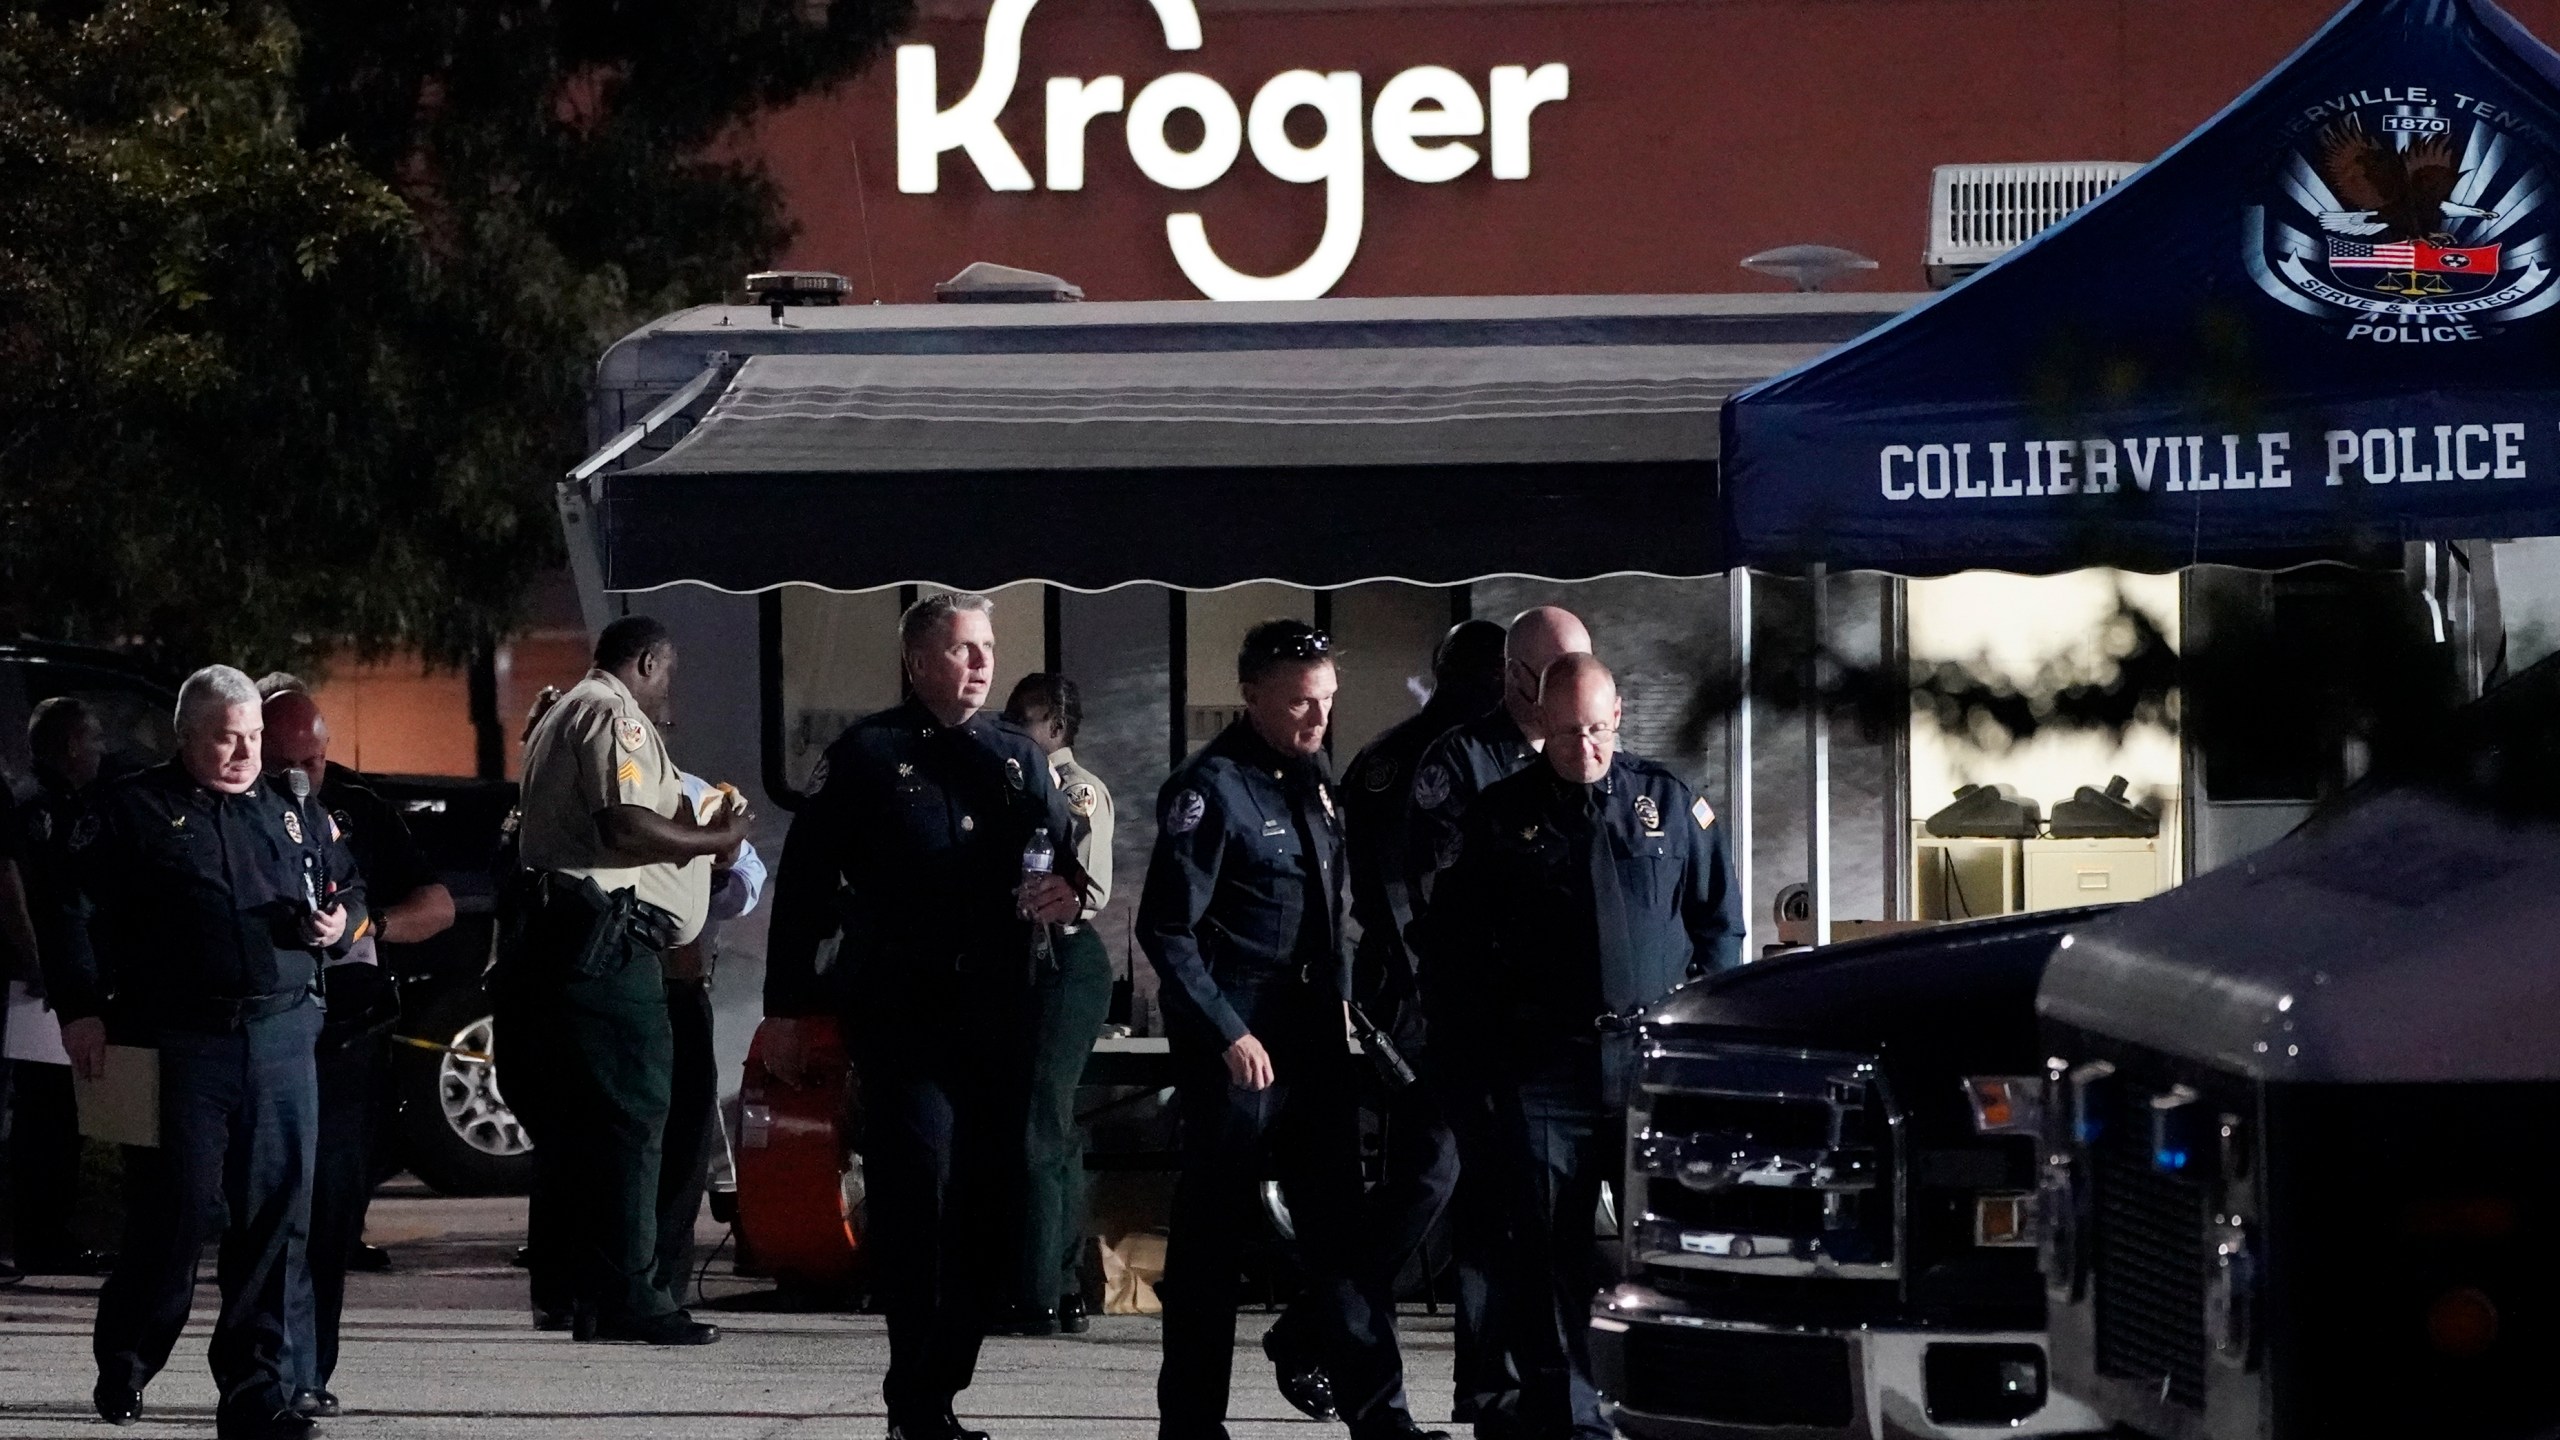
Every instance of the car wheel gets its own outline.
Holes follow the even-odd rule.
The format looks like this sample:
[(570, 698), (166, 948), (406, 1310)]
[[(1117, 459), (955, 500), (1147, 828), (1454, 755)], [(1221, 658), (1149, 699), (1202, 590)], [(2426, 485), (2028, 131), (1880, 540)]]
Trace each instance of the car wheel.
[(491, 1000), (481, 985), (468, 982), (432, 998), (402, 1029), (408, 1043), (399, 1046), (402, 1135), (410, 1170), (429, 1187), (448, 1194), (519, 1194), (531, 1188), (531, 1144), (521, 1123), (505, 1103), (493, 1054), (494, 1028)]

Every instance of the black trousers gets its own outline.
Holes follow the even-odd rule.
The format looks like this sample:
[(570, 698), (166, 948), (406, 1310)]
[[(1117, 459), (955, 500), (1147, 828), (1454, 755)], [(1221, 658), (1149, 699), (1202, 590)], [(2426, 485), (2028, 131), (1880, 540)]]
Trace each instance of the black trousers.
[(563, 1315), (583, 1304), (606, 1323), (635, 1322), (673, 1313), (677, 1304), (657, 1285), (658, 1195), (663, 1139), (670, 1103), (673, 1042), (660, 960), (647, 955), (600, 979), (564, 978), (519, 970), (500, 986), (494, 1020), (507, 1098), (532, 1143), (534, 1178), (528, 1216), (531, 1294), (535, 1309)]
[(703, 1203), (718, 1133), (716, 1115), (719, 1086), (709, 979), (667, 979), (664, 987), (671, 1034), (670, 1100), (663, 1133), (658, 1195), (655, 1284), (681, 1306), (689, 1286), (695, 1250), (694, 1229)]
[(860, 1089), (860, 1144), (867, 1195), (867, 1248), (875, 1300), (887, 1320), (891, 1353), (882, 1393), (891, 1425), (930, 1426), (953, 1408), (955, 1397), (971, 1383), (984, 1334), (986, 1310), (1009, 1248), (999, 1242), (1023, 1182), (1022, 1139), (1028, 1091), (1024, 996), (997, 983), (968, 998), (875, 993), (860, 1000), (848, 1024)]
[(315, 1061), (318, 1100), (317, 1147), (313, 1175), (306, 1277), (293, 1285), (292, 1332), (299, 1385), (326, 1390), (336, 1368), (347, 1272), (361, 1238), (374, 1187), (374, 1139), (389, 1060), (386, 1041), (378, 1035), (345, 1037), (324, 1033)]
[(1082, 1263), (1086, 1234), (1085, 1138), (1077, 1116), (1077, 1092), (1093, 1045), (1109, 1007), (1113, 977), (1107, 948), (1089, 926), (1057, 937), (1057, 970), (1041, 978), (1030, 996), (1031, 1053), (1024, 1146), (1027, 1174), (1020, 1225), (1019, 1262), (999, 1302), (1016, 1309), (1042, 1309), (1082, 1289)]
[(71, 1068), (65, 1065), (20, 1060), (11, 1063), (12, 1083), (9, 1180), (13, 1221), (14, 1258), (21, 1269), (37, 1273), (69, 1266), (80, 1247), (70, 1227), (77, 1203), (82, 1154)]
[(161, 1145), (126, 1149), (126, 1220), (119, 1258), (99, 1297), (93, 1345), (102, 1379), (140, 1389), (164, 1366), (189, 1314), (203, 1246), (219, 1232), (218, 1278), (222, 1300), (208, 1356), (226, 1414), (269, 1415), (289, 1402), (295, 1379), (289, 1349), (287, 1304), (292, 1274), (304, 1264), (318, 1112), (313, 1053), (322, 1015), (314, 1003), (218, 1035), (168, 1030), (159, 1034)]
[(1592, 1379), (1587, 1344), (1590, 1299), (1608, 1280), (1600, 1269), (1593, 1228), (1601, 1187), (1620, 1173), (1625, 1153), (1624, 1106), (1603, 1081), (1600, 1044), (1579, 1039), (1553, 1046), (1496, 1091), (1496, 1125), (1506, 1153), (1517, 1263), (1500, 1293), (1521, 1370), (1520, 1420), (1530, 1440), (1607, 1440), (1612, 1435)]
[(1362, 1232), (1370, 1247), (1368, 1263), (1391, 1303), (1393, 1281), (1445, 1215), (1456, 1281), (1453, 1417), (1463, 1421), (1514, 1406), (1520, 1384), (1506, 1334), (1495, 1318), (1494, 1294), (1506, 1250), (1506, 1204), (1495, 1143), (1491, 1097), (1480, 1077), (1419, 1048), (1409, 1055), (1422, 1081), (1388, 1101), (1384, 1178), (1365, 1199)]
[(1234, 1086), (1219, 1050), (1176, 1042), (1184, 1166), (1175, 1192), (1163, 1300), (1163, 1359), (1157, 1386), (1163, 1440), (1204, 1440), (1225, 1434), (1245, 1237), (1259, 1226), (1257, 1196), (1264, 1177), (1276, 1172), (1293, 1225), (1306, 1285), (1278, 1326), (1315, 1351), (1333, 1380), (1338, 1408), (1355, 1433), (1403, 1426), (1402, 1371), (1389, 1313), (1376, 1309), (1363, 1282), (1366, 1250), (1357, 1232), (1361, 1206), (1355, 1062), (1347, 1051), (1340, 1003), (1292, 980), (1228, 997), (1272, 1056), (1275, 1083), (1260, 1092)]

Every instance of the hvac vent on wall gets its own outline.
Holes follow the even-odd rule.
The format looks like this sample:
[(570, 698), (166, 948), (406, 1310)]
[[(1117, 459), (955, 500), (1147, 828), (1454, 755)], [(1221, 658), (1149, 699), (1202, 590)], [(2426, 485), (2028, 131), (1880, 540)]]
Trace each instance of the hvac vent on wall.
[(2102, 161), (1948, 165), (1933, 171), (1929, 240), (1925, 261), (1928, 281), (1935, 288), (1946, 288), (2041, 233), (2100, 196), (2142, 167), (2137, 163)]

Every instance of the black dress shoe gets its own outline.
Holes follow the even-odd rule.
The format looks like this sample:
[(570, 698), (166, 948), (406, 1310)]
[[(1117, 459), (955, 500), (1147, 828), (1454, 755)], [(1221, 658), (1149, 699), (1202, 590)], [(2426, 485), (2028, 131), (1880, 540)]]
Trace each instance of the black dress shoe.
[(687, 1312), (676, 1312), (641, 1320), (597, 1320), (591, 1336), (595, 1341), (666, 1346), (700, 1346), (716, 1343), (721, 1336), (716, 1326), (693, 1320)]
[(1404, 1415), (1391, 1422), (1369, 1427), (1353, 1427), (1352, 1434), (1355, 1440), (1451, 1440), (1447, 1431), (1425, 1429), (1412, 1420), (1409, 1415)]
[(45, 1252), (25, 1261), (24, 1267), (27, 1274), (41, 1276), (100, 1276), (112, 1272), (116, 1258), (113, 1254), (87, 1249), (72, 1249), (58, 1252)]
[(1023, 1307), (995, 1312), (988, 1317), (984, 1333), (990, 1336), (1047, 1336), (1057, 1334), (1060, 1328), (1060, 1317), (1054, 1309)]
[(394, 1268), (389, 1252), (382, 1247), (370, 1244), (360, 1243), (351, 1254), (349, 1269), (367, 1273), (388, 1273)]
[(142, 1393), (139, 1389), (102, 1379), (94, 1385), (92, 1396), (94, 1409), (101, 1419), (115, 1425), (128, 1425), (136, 1422), (142, 1413)]
[(1309, 1419), (1327, 1423), (1339, 1419), (1339, 1413), (1330, 1377), (1319, 1362), (1299, 1352), (1274, 1344), (1272, 1334), (1266, 1333), (1262, 1345), (1275, 1370), (1275, 1381), (1281, 1395), (1291, 1406)]
[(251, 1414), (231, 1415), (216, 1413), (216, 1440), (303, 1440), (314, 1435), (317, 1427), (312, 1419), (289, 1408), (262, 1415)]
[(1060, 1334), (1084, 1334), (1090, 1330), (1090, 1313), (1082, 1293), (1061, 1295), (1057, 1312), (1057, 1328)]
[(538, 1331), (551, 1332), (568, 1331), (573, 1327), (574, 1312), (549, 1310), (537, 1307), (533, 1311), (533, 1325)]
[(298, 1389), (294, 1392), (291, 1407), (296, 1413), (316, 1418), (336, 1418), (342, 1413), (339, 1398), (325, 1389)]

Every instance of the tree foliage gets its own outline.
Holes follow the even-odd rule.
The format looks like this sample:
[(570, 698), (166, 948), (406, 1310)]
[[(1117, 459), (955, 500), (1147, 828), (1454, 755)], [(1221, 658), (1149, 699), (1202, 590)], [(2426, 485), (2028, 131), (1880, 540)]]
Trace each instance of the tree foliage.
[(343, 4), (341, 0), (125, 0), (24, 10), (0, 22), (0, 387), (0, 627), (63, 638), (143, 644), (173, 662), (296, 663), (323, 649), (413, 647), (455, 661), (506, 630), (534, 577), (559, 558), (550, 484), (580, 451), (586, 383), (601, 348), (650, 314), (716, 297), (786, 242), (772, 185), (727, 139), (743, 118), (851, 75), (906, 17), (908, 0), (601, 0)]

